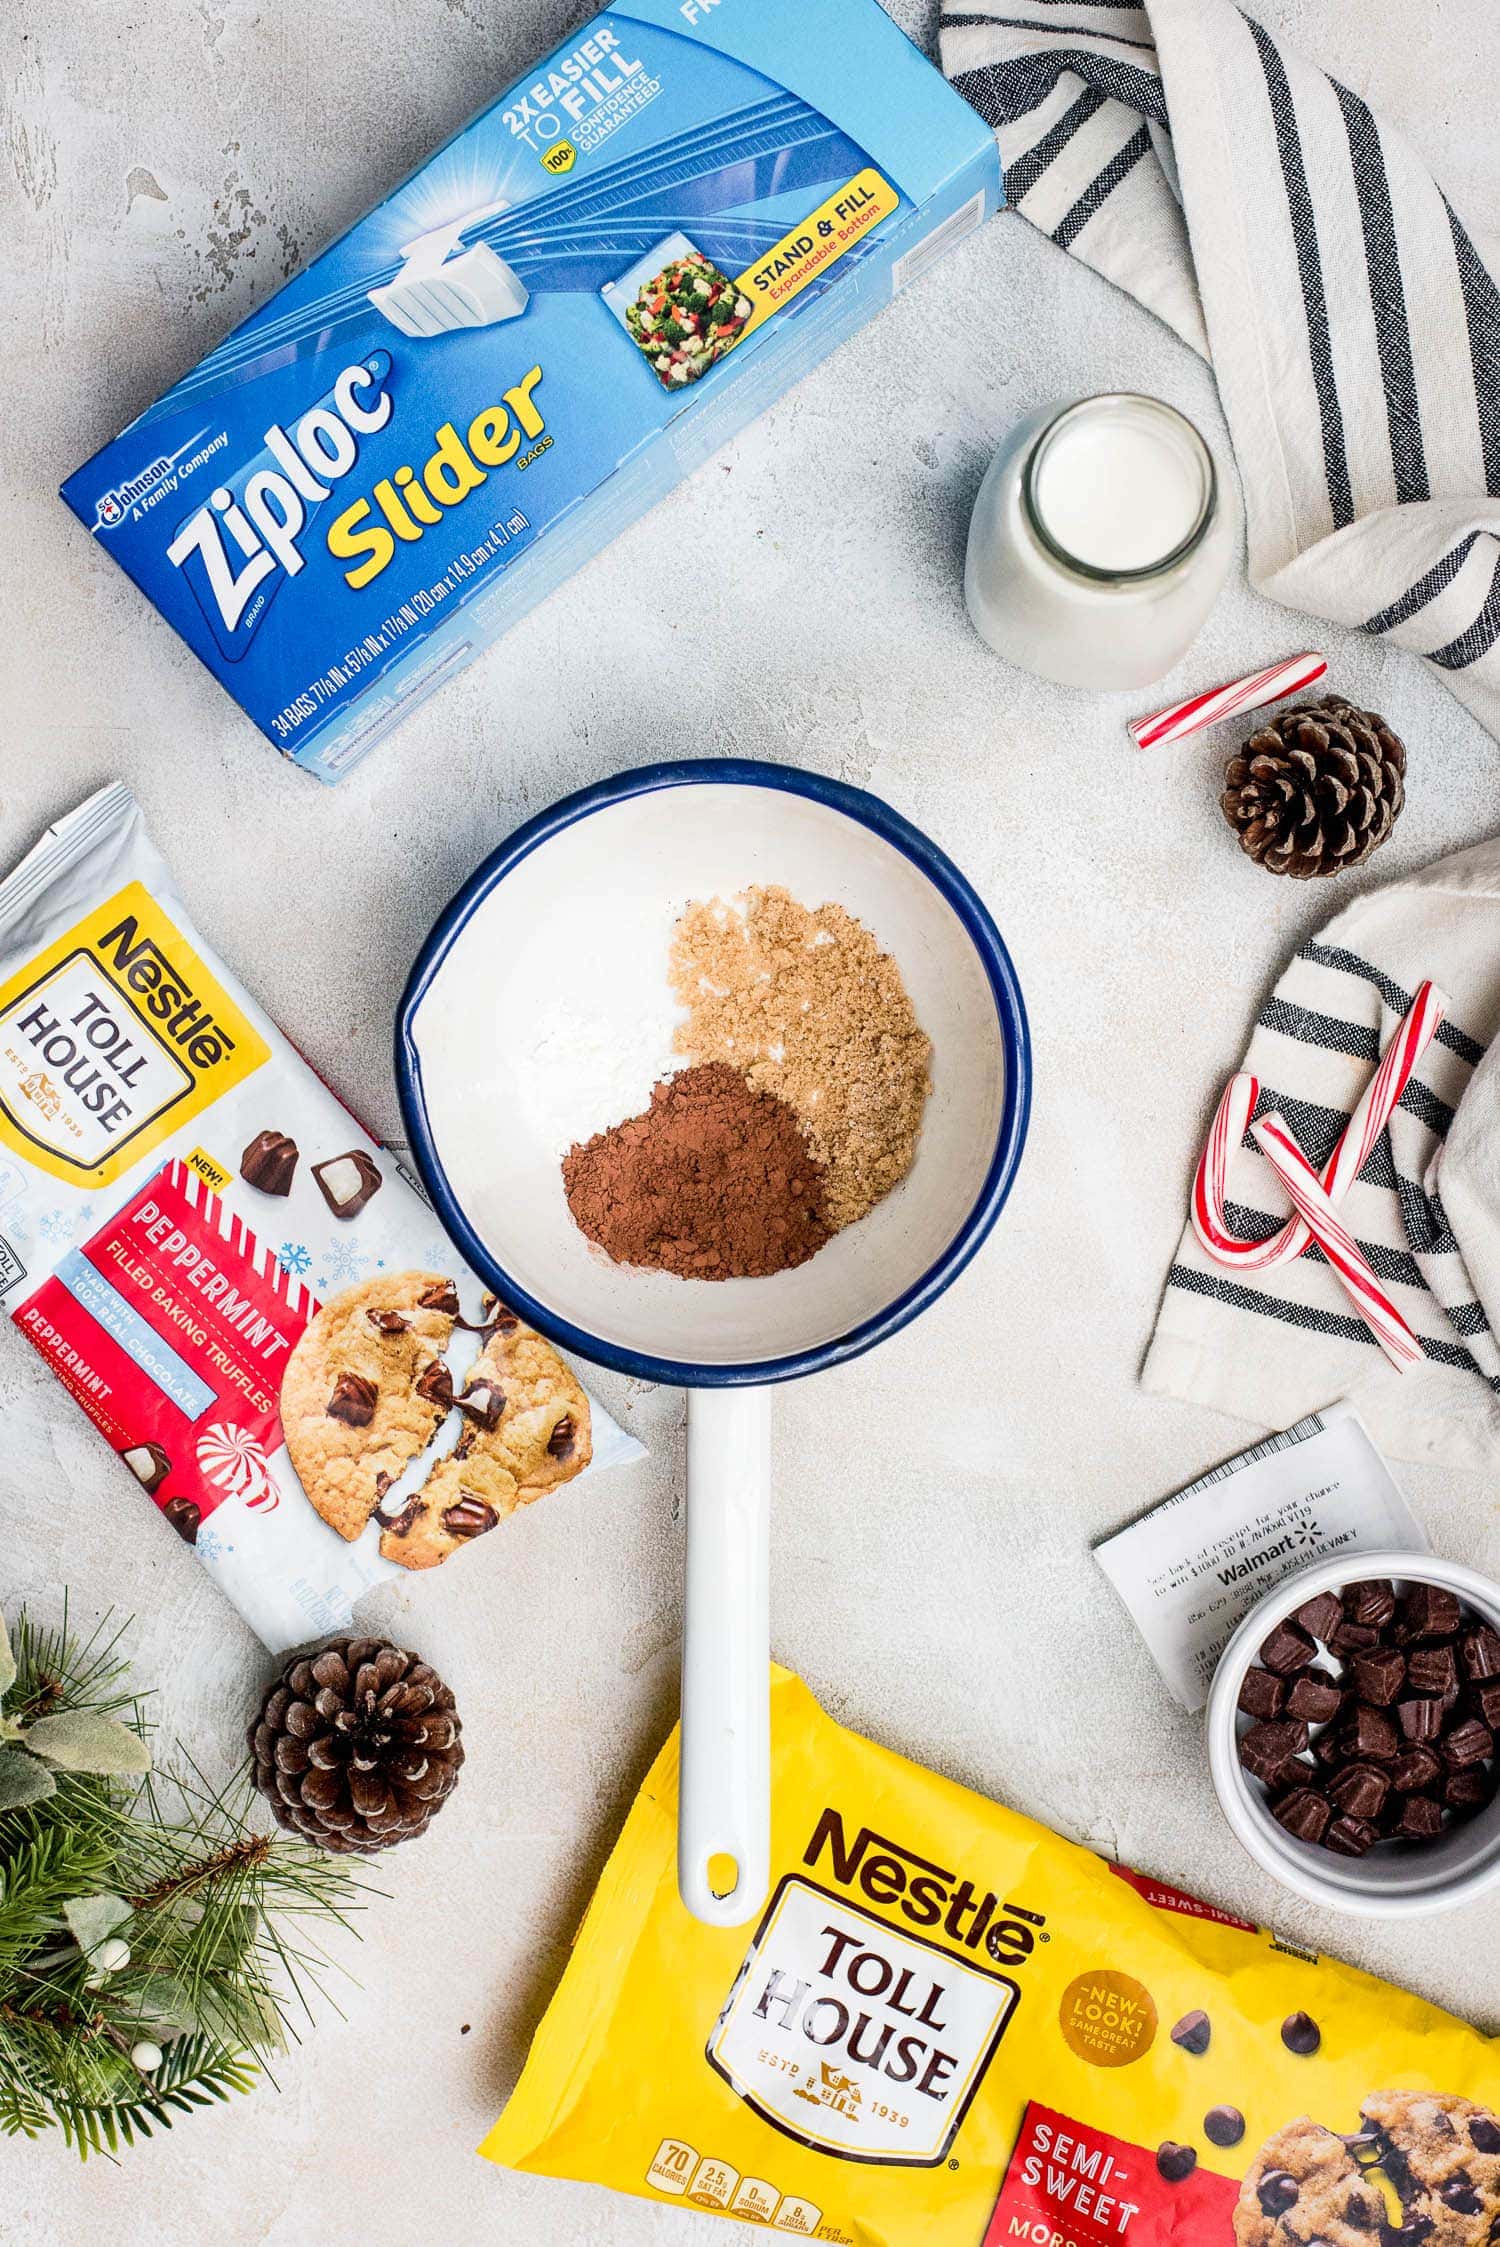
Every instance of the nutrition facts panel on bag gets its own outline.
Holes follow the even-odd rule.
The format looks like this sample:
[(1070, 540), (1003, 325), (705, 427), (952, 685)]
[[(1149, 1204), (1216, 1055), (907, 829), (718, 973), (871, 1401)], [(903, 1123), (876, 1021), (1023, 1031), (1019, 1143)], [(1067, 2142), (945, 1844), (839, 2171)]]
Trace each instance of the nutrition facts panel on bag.
[(686, 2200), (692, 2205), (769, 2225), (771, 2229), (809, 2238), (817, 2235), (823, 2210), (799, 2195), (783, 2195), (772, 2181), (738, 2173), (731, 2165), (700, 2153), (685, 2141), (666, 2137), (646, 2173), (646, 2182), (657, 2190)]

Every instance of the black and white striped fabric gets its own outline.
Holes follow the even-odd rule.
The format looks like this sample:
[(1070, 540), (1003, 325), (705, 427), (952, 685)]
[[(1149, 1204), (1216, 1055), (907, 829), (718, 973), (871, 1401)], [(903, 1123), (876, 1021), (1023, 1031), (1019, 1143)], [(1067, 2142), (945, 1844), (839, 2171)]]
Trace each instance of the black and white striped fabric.
[[(1325, 1162), (1419, 984), (1428, 977), (1449, 996), (1450, 1010), (1341, 1210), (1344, 1221), (1420, 1340), (1424, 1361), (1402, 1375), (1388, 1365), (1314, 1244), (1298, 1261), (1255, 1275), (1217, 1265), (1185, 1226), (1142, 1376), (1147, 1388), (1208, 1403), (1263, 1425), (1283, 1427), (1341, 1396), (1353, 1395), (1374, 1438), (1395, 1457), (1440, 1457), (1493, 1470), (1500, 1433), (1500, 919), (1500, 843), (1491, 841), (1358, 900), (1294, 957), (1257, 1020), (1243, 1066), (1261, 1082), (1257, 1115), (1280, 1109), (1312, 1162)], [(1229, 1177), (1227, 1217), (1237, 1237), (1262, 1241), (1280, 1228), (1289, 1207), (1264, 1157), (1248, 1136)]]
[(1214, 366), (1245, 489), (1251, 579), (1269, 597), (1421, 652), (1489, 729), (1500, 735), (1500, 248), (1467, 230), (1410, 145), (1350, 91), (1293, 53), (1227, 0), (947, 0), (940, 21), (944, 70), (997, 132), (1011, 203), (1054, 240), (1149, 306)]

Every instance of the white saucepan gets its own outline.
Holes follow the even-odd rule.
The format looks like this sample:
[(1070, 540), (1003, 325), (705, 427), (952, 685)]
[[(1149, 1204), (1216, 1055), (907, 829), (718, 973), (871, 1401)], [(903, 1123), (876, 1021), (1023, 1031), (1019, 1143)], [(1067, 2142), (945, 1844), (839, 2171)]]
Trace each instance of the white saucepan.
[[(477, 870), (437, 922), (416, 963), (397, 1018), (397, 1070), (408, 1133), (428, 1191), (456, 1244), (497, 1293), (562, 1347), (619, 1370), (690, 1389), (679, 1884), (687, 1908), (708, 1923), (737, 1926), (759, 1910), (768, 1884), (769, 1385), (845, 1360), (885, 1338), (933, 1301), (971, 1258), (1000, 1212), (1020, 1159), (1029, 1110), (1030, 1064), (1026, 1018), (1011, 961), (991, 917), (951, 860), (877, 798), (797, 768), (735, 760), (705, 760), (636, 769), (560, 802), (512, 835)], [(644, 1089), (671, 1033), (666, 954), (675, 919), (691, 900), (733, 896), (758, 883), (783, 885), (811, 908), (832, 900), (858, 916), (895, 960), (933, 1048), (932, 1090), (911, 1174), (876, 1209), (800, 1266), (772, 1277), (710, 1283), (614, 1264), (574, 1225), (563, 1192), (559, 1154), (624, 1115), (558, 1115), (559, 1084), (614, 1081), (638, 1065)]]

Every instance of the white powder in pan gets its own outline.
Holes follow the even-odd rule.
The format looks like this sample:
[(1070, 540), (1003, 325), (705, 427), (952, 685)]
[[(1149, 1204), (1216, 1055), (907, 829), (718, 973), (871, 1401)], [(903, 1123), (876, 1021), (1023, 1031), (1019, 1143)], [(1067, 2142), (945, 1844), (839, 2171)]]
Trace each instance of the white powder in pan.
[(573, 1146), (646, 1110), (655, 1084), (686, 1064), (672, 1053), (673, 1032), (684, 1016), (673, 1004), (662, 973), (658, 997), (648, 989), (639, 994), (645, 1003), (625, 1019), (613, 1011), (586, 1012), (562, 1007), (545, 1017), (517, 1088), (520, 1105), (536, 1137), (560, 1160)]

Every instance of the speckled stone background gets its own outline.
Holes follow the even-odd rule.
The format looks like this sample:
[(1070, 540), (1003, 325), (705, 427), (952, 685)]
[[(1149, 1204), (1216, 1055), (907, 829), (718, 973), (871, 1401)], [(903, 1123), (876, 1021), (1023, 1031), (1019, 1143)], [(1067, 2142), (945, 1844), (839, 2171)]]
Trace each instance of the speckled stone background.
[[(1011, 217), (995, 221), (578, 576), (330, 794), (277, 759), (55, 499), (57, 481), (586, 11), (561, 0), (13, 0), (0, 15), (0, 367), (4, 368), (0, 860), (110, 775), (129, 778), (203, 928), (324, 1074), (378, 1130), (398, 1128), (387, 1050), (392, 1008), (416, 945), (457, 882), (518, 820), (567, 789), (658, 754), (727, 750), (802, 762), (877, 789), (949, 847), (984, 892), (1014, 950), (1036, 1033), (1037, 1095), (1031, 1141), (1012, 1205), (977, 1263), (918, 1326), (841, 1372), (777, 1399), (774, 1645), (843, 1719), (1089, 1842), (1500, 2025), (1500, 1914), (1491, 1903), (1421, 1927), (1344, 1923), (1293, 1907), (1242, 1855), (1216, 1813), (1195, 1724), (1175, 1710), (1089, 1560), (1089, 1541), (1239, 1445), (1248, 1431), (1209, 1412), (1148, 1400), (1135, 1382), (1210, 1102), (1282, 957), (1331, 910), (1326, 894), (1271, 881), (1238, 856), (1216, 810), (1219, 739), (1143, 757), (1126, 747), (1123, 702), (1058, 691), (1002, 667), (969, 631), (959, 593), (965, 518), (991, 448), (1035, 404), (1105, 386), (1157, 391), (1224, 443), (1211, 377), (1162, 328)], [(385, 1598), (384, 1619), (447, 1672), (470, 1728), (464, 1785), (426, 1842), (389, 1858), (340, 1997), (261, 2094), (185, 2124), (117, 2169), (43, 2145), (0, 2152), (0, 2234), (10, 2247), (323, 2247), (623, 2247), (709, 2236), (710, 2219), (492, 2170), (471, 2151), (507, 2094), (629, 1796), (673, 1717), (680, 1624), (682, 1398), (603, 1377), (599, 1388), (649, 1448), (647, 1462), (531, 1512), (460, 1564)], [(131, 1612), (140, 1677), (162, 1686), (161, 1715), (209, 1769), (228, 1767), (266, 1667), (257, 1645), (23, 1344), (0, 1332), (0, 1595)], [(1489, 91), (1500, 79), (1500, 15), (1483, 0), (1261, 0), (1260, 14), (1406, 127), (1475, 224), (1494, 226), (1500, 168)], [(1495, 827), (1500, 749), (1411, 658), (1324, 630), (1338, 686), (1385, 711), (1411, 745), (1410, 805), (1391, 845), (1342, 892), (1423, 864)], [(1185, 692), (1318, 638), (1239, 581), (1170, 685)], [(1402, 1470), (1438, 1548), (1500, 1571), (1494, 1479)], [(664, 666), (696, 681), (691, 707), (737, 715), (710, 729), (654, 711), (635, 687)], [(898, 19), (930, 44), (928, 0), (898, 0)]]

